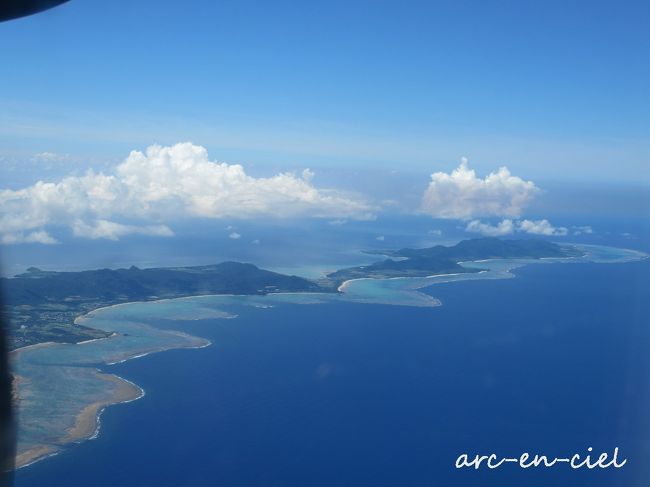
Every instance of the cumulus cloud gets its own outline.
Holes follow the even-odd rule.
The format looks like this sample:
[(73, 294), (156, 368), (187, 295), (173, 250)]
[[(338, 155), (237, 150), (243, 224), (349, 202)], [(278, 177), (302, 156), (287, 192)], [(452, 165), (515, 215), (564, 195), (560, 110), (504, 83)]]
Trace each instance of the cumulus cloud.
[(502, 167), (496, 172), (489, 173), (484, 179), (477, 177), (475, 171), (469, 168), (467, 159), (463, 158), (459, 167), (450, 173), (438, 172), (432, 174), (430, 183), (422, 198), (422, 211), (435, 217), (440, 218), (466, 219), (489, 216), (519, 217), (524, 209), (539, 191), (532, 181), (525, 181), (517, 176), (513, 176), (506, 167)]
[(170, 147), (150, 146), (145, 153), (133, 151), (117, 170), (117, 179), (124, 185), (135, 212), (147, 215), (156, 215), (162, 212), (180, 210), (187, 215), (212, 218), (231, 217), (274, 216), (284, 217), (301, 216), (369, 218), (372, 210), (366, 203), (342, 195), (335, 191), (315, 188), (312, 184), (314, 174), (307, 169), (299, 177), (292, 173), (281, 173), (268, 178), (255, 178), (247, 175), (241, 165), (211, 162), (205, 148), (187, 143)]
[(236, 240), (241, 238), (241, 234), (240, 234), (236, 232), (233, 232), (228, 235), (228, 236), (231, 240), (232, 239)]
[(510, 219), (505, 219), (494, 226), (488, 223), (484, 223), (479, 220), (472, 220), (466, 226), (465, 231), (473, 233), (478, 233), (485, 236), (501, 236), (508, 235), (519, 232), (537, 235), (552, 236), (566, 236), (568, 233), (568, 229), (564, 227), (555, 227), (547, 219), (537, 220), (525, 220), (514, 221)]
[(487, 223), (483, 223), (479, 220), (473, 220), (468, 223), (465, 230), (472, 233), (479, 233), (486, 236), (501, 236), (511, 234), (514, 232), (515, 228), (513, 221), (509, 219), (505, 219), (496, 225), (491, 225)]
[[(21, 236), (43, 231), (48, 226), (68, 226), (76, 236), (114, 239), (133, 233), (168, 236), (173, 232), (161, 222), (186, 217), (217, 218), (282, 217), (311, 217), (368, 219), (373, 217), (374, 208), (363, 200), (333, 190), (316, 188), (313, 184), (314, 173), (306, 169), (300, 176), (290, 173), (282, 173), (266, 178), (250, 177), (241, 165), (210, 161), (206, 148), (188, 143), (182, 143), (167, 147), (152, 145), (145, 152), (133, 151), (111, 174), (89, 172), (82, 176), (71, 176), (55, 182), (40, 182), (19, 190), (0, 190), (0, 235), (3, 241), (21, 241)], [(143, 222), (138, 226), (119, 223), (119, 219)]]
[(382, 236), (377, 236), (376, 239), (378, 241), (385, 241), (385, 236), (381, 235)]
[(519, 230), (526, 233), (538, 235), (553, 236), (566, 236), (568, 233), (568, 229), (564, 227), (554, 227), (546, 218), (541, 220), (524, 220), (519, 223)]

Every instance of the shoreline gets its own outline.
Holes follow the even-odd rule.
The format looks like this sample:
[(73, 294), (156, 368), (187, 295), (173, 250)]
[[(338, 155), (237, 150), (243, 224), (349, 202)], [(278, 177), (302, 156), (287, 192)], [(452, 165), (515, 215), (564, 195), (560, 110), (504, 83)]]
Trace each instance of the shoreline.
[[(113, 405), (131, 402), (144, 397), (145, 391), (135, 384), (117, 375), (97, 371), (97, 376), (106, 381), (116, 383), (118, 388), (116, 394), (108, 400), (95, 402), (84, 407), (78, 414), (74, 425), (66, 431), (66, 436), (61, 439), (61, 445), (38, 445), (20, 453), (16, 454), (14, 469), (23, 468), (39, 461), (58, 454), (66, 445), (96, 438), (99, 434), (101, 426), (101, 415), (106, 408)], [(77, 325), (91, 318), (97, 313), (106, 310), (134, 304), (156, 304), (176, 300), (218, 297), (257, 296), (276, 295), (326, 295), (337, 294), (329, 292), (293, 292), (282, 291), (273, 293), (244, 295), (236, 294), (206, 294), (173, 298), (165, 298), (143, 301), (131, 301), (104, 306), (94, 309), (75, 317), (73, 323)], [(151, 354), (166, 351), (176, 347), (154, 350), (125, 357), (113, 362), (106, 362), (105, 365), (109, 366), (144, 357)], [(23, 351), (63, 344), (56, 342), (43, 342), (26, 346), (12, 351), (9, 356), (13, 359)], [(376, 280), (399, 280), (412, 278), (415, 276), (399, 276), (387, 278), (357, 278), (345, 281), (337, 289), (337, 293), (344, 293), (344, 289), (352, 281), (369, 279)], [(64, 345), (82, 345), (110, 339), (120, 335), (114, 331), (110, 336), (87, 340)], [(205, 342), (198, 345), (179, 348), (196, 349), (204, 348), (213, 344), (209, 340), (195, 337)], [(458, 275), (464, 273), (447, 273), (417, 277), (425, 279), (439, 277)], [(440, 300), (434, 299), (437, 305), (441, 305)], [(19, 386), (16, 390), (20, 401)]]
[[(58, 454), (69, 445), (97, 438), (101, 427), (101, 416), (105, 409), (111, 406), (128, 403), (140, 399), (146, 395), (145, 390), (136, 384), (118, 375), (105, 372), (95, 368), (95, 376), (99, 379), (113, 385), (114, 390), (109, 398), (88, 404), (76, 414), (74, 424), (62, 432), (61, 436), (51, 443), (37, 444), (23, 451), (15, 452), (12, 470), (17, 470)], [(132, 355), (126, 355), (120, 360), (113, 362), (104, 362), (104, 365), (109, 366), (152, 354), (177, 348), (196, 349), (204, 348), (212, 345), (212, 341), (199, 337), (195, 337), (182, 332), (177, 332), (197, 340), (194, 345), (162, 348)], [(73, 343), (45, 342), (29, 345), (13, 350), (9, 353), (10, 363), (16, 360), (21, 352), (60, 345), (83, 345), (118, 337), (120, 333), (114, 332), (110, 336)], [(12, 371), (16, 408), (21, 399), (21, 384), (25, 381), (22, 377)], [(97, 308), (75, 318), (75, 324), (82, 320), (89, 319), (91, 314), (99, 310), (133, 303), (128, 302)], [(170, 299), (184, 299), (188, 297)], [(142, 303), (151, 303), (146, 301)]]
[(407, 276), (385, 277), (369, 277), (355, 278), (344, 281), (336, 290), (341, 293), (345, 293), (345, 289), (349, 286), (350, 283), (355, 281), (370, 280), (391, 280), (414, 279), (427, 279), (439, 277), (460, 275), (467, 274), (479, 274), (487, 271), (482, 270), (477, 273), (465, 273), (461, 272), (457, 273), (451, 273), (435, 274), (424, 276)]
[(101, 424), (100, 417), (105, 408), (113, 405), (131, 402), (139, 399), (145, 396), (145, 391), (134, 383), (114, 374), (107, 374), (96, 370), (96, 376), (101, 379), (114, 384), (116, 386), (116, 390), (112, 398), (108, 400), (95, 402), (88, 405), (78, 414), (74, 425), (67, 430), (67, 436), (64, 440), (65, 443), (79, 442), (88, 439), (97, 438)]
[[(95, 438), (99, 435), (101, 424), (101, 415), (106, 408), (113, 405), (134, 401), (144, 397), (145, 391), (135, 384), (119, 376), (95, 369), (98, 377), (113, 384), (116, 388), (111, 398), (86, 405), (77, 415), (73, 426), (67, 429), (59, 444), (38, 444), (15, 455), (14, 469), (23, 468), (36, 462), (57, 454), (68, 444), (75, 443)], [(73, 323), (77, 325), (92, 318), (99, 312), (116, 307), (135, 304), (154, 304), (185, 299), (224, 297), (262, 297), (270, 295), (331, 295), (336, 293), (330, 292), (291, 292), (283, 291), (274, 293), (254, 294), (204, 294), (147, 300), (122, 302), (100, 307), (86, 312), (74, 318)], [(452, 273), (434, 274), (426, 276), (363, 277), (346, 280), (338, 286), (337, 293), (345, 293), (351, 282), (361, 280), (429, 279), (467, 274), (462, 272)], [(129, 356), (118, 361), (105, 364), (111, 365), (146, 356), (150, 354), (178, 348), (204, 348), (213, 344), (208, 340), (198, 337), (193, 337), (202, 342), (198, 345), (192, 346), (163, 348)], [(10, 359), (15, 360), (22, 351), (47, 347), (62, 344), (55, 342), (43, 342), (18, 348), (10, 352)], [(113, 338), (120, 335), (114, 332), (109, 336), (73, 343), (79, 345)], [(16, 386), (19, 401), (20, 379), (18, 377)], [(482, 270), (477, 273), (466, 273), (471, 275), (484, 273), (490, 271)], [(443, 304), (435, 298), (437, 305)], [(420, 287), (428, 287), (427, 283)], [(486, 259), (485, 261), (498, 259)]]
[(21, 453), (16, 455), (14, 461), (13, 469), (16, 470), (27, 467), (41, 460), (57, 455), (60, 452), (55, 447), (48, 445), (38, 445)]
[[(163, 352), (176, 349), (186, 349), (190, 350), (195, 349), (200, 349), (208, 347), (212, 345), (211, 341), (206, 339), (202, 339), (205, 343), (199, 345), (182, 347), (177, 347), (163, 348), (130, 356), (116, 361), (110, 362), (105, 362), (105, 365), (110, 366), (145, 357), (152, 354), (157, 353)], [(121, 377), (119, 377), (123, 380), (127, 380)]]
[(134, 383), (114, 374), (106, 374), (96, 369), (96, 377), (116, 385), (116, 391), (112, 398), (102, 401), (98, 401), (88, 405), (79, 412), (75, 420), (75, 424), (66, 431), (66, 436), (60, 439), (60, 445), (37, 445), (15, 455), (13, 468), (16, 470), (33, 464), (37, 462), (58, 454), (67, 445), (97, 438), (101, 425), (100, 416), (106, 408), (114, 405), (128, 403), (140, 399), (145, 396), (145, 391)]

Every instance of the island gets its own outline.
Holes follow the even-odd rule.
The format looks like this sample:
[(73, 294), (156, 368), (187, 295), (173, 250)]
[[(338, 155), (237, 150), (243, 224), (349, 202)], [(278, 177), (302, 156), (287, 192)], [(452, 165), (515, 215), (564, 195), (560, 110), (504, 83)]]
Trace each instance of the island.
[(212, 265), (190, 267), (106, 269), (71, 272), (47, 271), (32, 267), (24, 273), (11, 278), (0, 278), (6, 301), (10, 325), (8, 336), (11, 350), (44, 342), (74, 343), (111, 336), (112, 331), (94, 329), (75, 322), (76, 318), (93, 310), (114, 304), (216, 294), (255, 295), (283, 292), (338, 292), (341, 284), (352, 279), (369, 278), (420, 277), (441, 274), (476, 272), (480, 270), (459, 263), (470, 261), (504, 258), (536, 259), (579, 256), (583, 253), (571, 245), (560, 245), (541, 239), (526, 239), (510, 240), (495, 238), (479, 238), (462, 241), (452, 246), (439, 245), (422, 249), (404, 248), (399, 250), (369, 251), (387, 258), (369, 265), (340, 269), (314, 281), (261, 269), (250, 263), (228, 262)]
[(582, 256), (583, 252), (572, 246), (556, 244), (545, 240), (537, 239), (505, 240), (493, 237), (487, 237), (462, 241), (457, 244), (449, 247), (441, 245), (420, 249), (405, 248), (394, 251), (372, 251), (373, 254), (382, 255), (389, 258), (369, 265), (347, 268), (328, 274), (327, 277), (337, 285), (351, 279), (368, 278), (423, 277), (440, 274), (480, 272), (482, 270), (462, 265), (461, 262), (475, 261), (480, 260), (513, 258), (522, 259), (557, 258)]
[(47, 342), (72, 343), (110, 336), (113, 332), (93, 329), (74, 322), (77, 317), (98, 308), (126, 302), (145, 301), (214, 294), (235, 294), (242, 295), (265, 294), (272, 292), (322, 292), (323, 288), (316, 283), (300, 277), (285, 275), (259, 268), (252, 264), (233, 262), (224, 262), (219, 264), (203, 266), (141, 269), (134, 266), (127, 269), (107, 269), (72, 272), (45, 271), (32, 267), (27, 272), (11, 278), (1, 278), (0, 285), (4, 291), (10, 321), (9, 344), (11, 349)]
[[(184, 301), (175, 298), (188, 297), (190, 302), (251, 303), (256, 306), (272, 307), (274, 302), (324, 303), (329, 301), (372, 302), (359, 300), (346, 284), (352, 279), (378, 279), (485, 271), (491, 264), (471, 262), (489, 259), (517, 259), (566, 258), (584, 255), (577, 248), (538, 240), (504, 240), (487, 238), (463, 241), (453, 246), (435, 246), (430, 248), (369, 251), (385, 258), (373, 264), (342, 269), (323, 276), (315, 281), (262, 269), (252, 264), (232, 262), (203, 266), (141, 269), (137, 267), (70, 272), (48, 271), (32, 267), (18, 276), (1, 280), (7, 299), (11, 322), (10, 335), (14, 401), (19, 416), (17, 448), (14, 467), (20, 467), (57, 453), (70, 444), (94, 437), (98, 433), (100, 415), (106, 407), (140, 398), (146, 393), (138, 385), (105, 370), (102, 364), (113, 364), (165, 350), (205, 348), (211, 341), (181, 331), (148, 325), (136, 312), (135, 319), (129, 319), (128, 310), (147, 308), (144, 315), (173, 320), (185, 320)], [(221, 309), (207, 307), (202, 308), (199, 319), (236, 317)], [(387, 304), (413, 305), (412, 301), (399, 299), (394, 302), (378, 301)], [(398, 294), (402, 292), (399, 281), (384, 284), (398, 284), (388, 287)], [(381, 282), (356, 283), (373, 287)], [(290, 295), (261, 297), (281, 293)]]

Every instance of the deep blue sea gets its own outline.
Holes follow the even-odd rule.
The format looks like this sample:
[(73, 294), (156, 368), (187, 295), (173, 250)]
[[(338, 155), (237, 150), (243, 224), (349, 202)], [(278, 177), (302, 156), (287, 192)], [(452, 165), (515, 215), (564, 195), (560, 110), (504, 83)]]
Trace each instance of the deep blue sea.
[[(516, 279), (467, 281), (433, 286), (426, 291), (442, 300), (442, 307), (429, 308), (343, 303), (305, 305), (281, 304), (269, 310), (243, 306), (237, 319), (159, 323), (212, 340), (213, 346), (196, 350), (173, 350), (102, 368), (139, 384), (146, 392), (144, 399), (106, 409), (99, 438), (66, 449), (63, 453), (17, 471), (17, 487), (240, 486), (551, 486), (647, 486), (650, 473), (650, 261), (621, 264), (534, 265), (516, 270)], [(588, 449), (611, 452), (615, 446), (628, 461), (623, 469), (573, 470), (566, 465), (524, 470), (511, 463), (495, 470), (455, 470), (454, 463), (460, 453), (517, 456), (523, 452), (566, 456)]]

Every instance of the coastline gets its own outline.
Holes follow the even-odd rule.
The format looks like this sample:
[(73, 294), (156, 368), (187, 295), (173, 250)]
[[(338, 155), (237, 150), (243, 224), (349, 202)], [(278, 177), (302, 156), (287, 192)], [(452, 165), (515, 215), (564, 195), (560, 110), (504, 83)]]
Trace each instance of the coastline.
[(132, 382), (116, 375), (104, 373), (97, 371), (96, 376), (99, 378), (115, 385), (116, 389), (112, 398), (105, 401), (98, 401), (87, 406), (78, 414), (75, 423), (67, 432), (66, 443), (77, 442), (97, 436), (100, 425), (100, 416), (104, 409), (109, 406), (123, 403), (132, 402), (145, 396), (144, 390)]
[[(13, 469), (23, 468), (45, 459), (56, 455), (68, 445), (96, 438), (99, 434), (101, 426), (101, 415), (106, 408), (115, 405), (131, 402), (144, 397), (146, 393), (142, 388), (130, 381), (117, 375), (103, 372), (96, 368), (96, 377), (114, 386), (115, 390), (111, 397), (105, 400), (94, 402), (85, 406), (76, 416), (74, 425), (67, 429), (62, 437), (52, 444), (39, 444), (20, 452), (15, 453)], [(255, 295), (229, 294), (207, 294), (141, 301), (131, 301), (99, 307), (79, 315), (73, 321), (74, 325), (79, 325), (91, 318), (98, 312), (110, 309), (139, 303), (146, 304), (156, 304), (170, 301), (225, 296), (233, 297), (238, 296), (257, 296)], [(15, 361), (22, 352), (60, 345), (84, 345), (107, 340), (117, 337), (120, 333), (114, 332), (109, 336), (72, 343), (44, 342), (28, 345), (13, 350), (9, 353), (10, 361)], [(108, 366), (147, 356), (154, 353), (166, 351), (173, 348), (163, 348), (128, 356), (114, 362), (108, 362), (104, 365)], [(21, 400), (20, 388), (26, 379), (13, 372), (14, 382), (14, 400), (16, 404)], [(194, 337), (202, 341), (197, 345), (178, 348), (197, 349), (204, 348), (212, 345), (211, 341), (198, 337)], [(311, 292), (279, 292), (267, 294), (307, 294), (318, 295), (329, 293)]]
[[(100, 420), (102, 412), (109, 406), (136, 400), (144, 396), (145, 392), (142, 388), (121, 377), (95, 369), (98, 378), (107, 382), (115, 388), (110, 398), (86, 405), (77, 414), (73, 425), (67, 429), (59, 441), (52, 444), (38, 444), (15, 455), (15, 468), (22, 468), (48, 457), (55, 455), (67, 444), (79, 442), (97, 437), (101, 424)], [(292, 294), (299, 295), (305, 294), (314, 295), (332, 295), (332, 292), (284, 292), (248, 295), (232, 294), (205, 294), (140, 301), (129, 301), (96, 308), (78, 316), (74, 320), (74, 324), (80, 324), (89, 319), (102, 310), (140, 303), (147, 304), (154, 304), (180, 300), (215, 297), (256, 296)], [(346, 280), (338, 286), (337, 293), (344, 293), (353, 281), (366, 280), (402, 280), (416, 277), (420, 279), (428, 279), (460, 275), (466, 273), (446, 273), (424, 276), (404, 276), (379, 278), (365, 277)], [(132, 355), (126, 353), (121, 360), (105, 364), (110, 365), (145, 356), (154, 353), (177, 348), (203, 348), (211, 345), (210, 341), (196, 337), (201, 343), (197, 345), (162, 348)], [(9, 353), (13, 361), (24, 351), (34, 349), (49, 347), (61, 344), (54, 342), (41, 342), (16, 349)], [(76, 346), (100, 341), (104, 341), (120, 335), (114, 332), (111, 336), (76, 342)], [(17, 376), (16, 383), (17, 396), (20, 401), (21, 378)], [(476, 274), (481, 274), (490, 271), (482, 270)], [(437, 299), (437, 306), (442, 305)]]
[[(78, 413), (74, 425), (66, 431), (66, 437), (61, 439), (61, 445), (79, 442), (97, 437), (100, 427), (100, 417), (105, 408), (113, 405), (131, 402), (142, 398), (145, 394), (144, 390), (135, 384), (117, 375), (101, 373), (98, 369), (95, 375), (99, 378), (115, 385), (116, 389), (115, 394), (110, 399), (103, 401), (98, 401), (87, 406)], [(44, 459), (57, 454), (61, 449), (59, 445), (48, 445), (44, 444), (35, 446), (22, 452), (16, 454), (14, 461), (14, 469), (23, 468)]]
[[(105, 362), (105, 366), (106, 365), (110, 366), (126, 362), (127, 361), (142, 358), (155, 353), (158, 353), (174, 349), (198, 349), (205, 348), (212, 345), (212, 342), (206, 339), (202, 339), (204, 343), (194, 346), (178, 347), (162, 348), (143, 353), (135, 354), (119, 360), (110, 362)], [(122, 378), (120, 379), (127, 380)]]
[[(366, 277), (350, 279), (343, 282), (337, 289), (337, 292), (344, 293), (346, 288), (354, 281), (371, 280), (399, 280), (416, 278), (427, 279), (438, 277), (451, 276), (464, 274), (466, 273), (444, 273), (442, 274), (436, 274), (424, 276), (408, 276), (386, 277)], [(481, 271), (477, 273), (479, 274), (486, 271)]]
[(55, 447), (47, 445), (39, 445), (14, 456), (15, 457), (13, 469), (17, 469), (24, 468), (46, 458), (56, 455), (58, 451)]
[[(57, 454), (68, 445), (96, 438), (99, 434), (101, 423), (100, 419), (103, 412), (109, 406), (131, 402), (139, 399), (145, 396), (145, 391), (134, 383), (120, 376), (95, 369), (95, 377), (107, 383), (108, 387), (112, 386), (113, 391), (109, 398), (86, 405), (76, 415), (74, 423), (59, 437), (50, 443), (37, 444), (23, 451), (17, 451), (14, 457), (13, 469), (23, 468)], [(86, 345), (100, 341), (105, 341), (121, 335), (113, 332), (110, 336), (73, 343), (44, 342), (29, 345), (13, 350), (9, 353), (10, 364), (17, 359), (22, 352), (60, 345)], [(196, 345), (163, 348), (133, 355), (126, 355), (122, 360), (104, 363), (108, 366), (175, 348), (182, 348), (195, 349), (209, 347), (212, 343), (208, 340), (198, 337), (191, 337), (197, 340)], [(12, 371), (14, 379), (13, 386), (13, 399), (17, 409), (21, 399), (21, 387), (28, 380)], [(140, 302), (135, 301), (96, 308), (75, 318), (74, 324), (78, 324), (87, 319), (94, 313), (100, 310)], [(188, 296), (179, 298), (168, 299), (179, 299), (192, 298)], [(156, 301), (143, 301), (142, 303), (151, 303)], [(191, 336), (181, 332), (177, 332), (184, 335)], [(167, 301), (167, 299), (157, 301)]]

